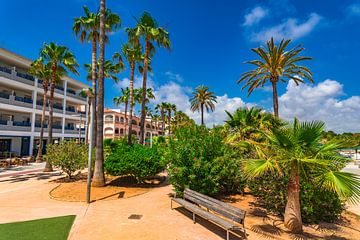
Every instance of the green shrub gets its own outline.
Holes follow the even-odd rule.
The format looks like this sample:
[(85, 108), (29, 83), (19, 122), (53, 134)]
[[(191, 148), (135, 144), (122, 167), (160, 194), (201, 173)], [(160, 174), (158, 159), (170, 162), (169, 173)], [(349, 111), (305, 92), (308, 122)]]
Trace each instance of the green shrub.
[(69, 141), (62, 141), (57, 144), (51, 144), (47, 145), (47, 151), (46, 157), (50, 162), (54, 166), (59, 168), (66, 173), (69, 179), (71, 179), (73, 175), (76, 171), (80, 170), (86, 167), (87, 163), (88, 155), (88, 147), (83, 143), (78, 143), (73, 140)]
[[(341, 201), (336, 193), (322, 189), (311, 183), (311, 181), (302, 181), (300, 197), (301, 205), (301, 214), (304, 223), (316, 223), (320, 221), (332, 222), (336, 220), (344, 209), (344, 203)], [(247, 182), (252, 194), (258, 197), (259, 203), (268, 210), (275, 213), (280, 214), (284, 213), (287, 197), (288, 177), (281, 178), (268, 174)]]
[(118, 141), (110, 154), (107, 158), (104, 164), (104, 168), (107, 173), (115, 176), (128, 175), (135, 177), (138, 182), (143, 182), (147, 178), (154, 175), (163, 170), (164, 166), (161, 158), (158, 153), (156, 145), (152, 148), (138, 144), (130, 145), (123, 141)]
[(214, 195), (220, 192), (235, 191), (242, 189), (241, 183), (242, 179), (238, 161), (235, 157), (228, 158), (224, 155), (228, 147), (223, 141), (223, 135), (221, 129), (214, 129), (210, 130), (201, 126), (189, 126), (178, 129), (174, 134), (174, 137), (169, 140), (165, 154), (165, 158), (169, 163), (169, 180), (173, 185), (177, 193), (180, 193), (187, 187), (205, 194)]

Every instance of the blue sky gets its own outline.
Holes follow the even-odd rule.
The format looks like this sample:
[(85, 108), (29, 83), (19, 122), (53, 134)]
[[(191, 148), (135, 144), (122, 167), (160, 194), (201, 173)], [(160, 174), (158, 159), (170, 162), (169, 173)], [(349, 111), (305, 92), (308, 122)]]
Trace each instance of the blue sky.
[[(123, 22), (121, 29), (110, 36), (110, 43), (105, 51), (109, 58), (114, 51), (119, 51), (122, 44), (126, 42), (125, 27), (135, 26), (135, 19), (144, 11), (148, 11), (157, 19), (158, 23), (168, 29), (173, 47), (171, 52), (159, 49), (153, 60), (154, 75), (151, 76), (150, 85), (155, 89), (157, 99), (154, 103), (165, 100), (175, 102), (179, 108), (198, 120), (198, 114), (192, 114), (188, 109), (188, 96), (195, 87), (201, 84), (209, 85), (220, 99), (215, 113), (206, 116), (209, 125), (222, 122), (225, 118), (224, 109), (232, 111), (238, 107), (257, 105), (271, 111), (271, 93), (268, 88), (256, 91), (249, 97), (236, 82), (240, 75), (250, 67), (242, 63), (255, 57), (250, 48), (262, 45), (271, 35), (278, 39), (283, 37), (293, 39), (293, 46), (300, 43), (306, 48), (304, 54), (315, 58), (306, 64), (313, 71), (315, 84), (297, 87), (291, 84), (282, 84), (279, 88), (281, 116), (289, 120), (295, 115), (304, 120), (323, 120), (328, 124), (328, 128), (339, 132), (346, 131), (360, 131), (360, 91), (358, 75), (360, 48), (360, 1), (310, 1), (306, 0), (298, 1), (279, 0), (275, 1), (240, 1), (234, 0), (202, 1), (176, 0), (171, 1), (125, 0), (121, 1), (107, 0), (107, 6), (120, 15)], [(85, 4), (95, 11), (98, 7), (98, 1), (76, 0), (51, 1), (31, 0), (26, 1), (12, 0), (2, 0), (0, 11), (1, 29), (0, 46), (32, 59), (36, 58), (43, 43), (53, 41), (67, 46), (73, 51), (81, 65), (90, 62), (91, 58), (90, 44), (81, 44), (72, 33), (73, 18), (83, 14), (82, 6)], [(122, 81), (116, 85), (109, 79), (106, 83), (106, 106), (113, 107), (112, 98), (119, 94), (119, 88), (127, 85), (128, 70), (118, 75)], [(85, 82), (85, 71), (81, 69), (81, 76), (75, 78)]]

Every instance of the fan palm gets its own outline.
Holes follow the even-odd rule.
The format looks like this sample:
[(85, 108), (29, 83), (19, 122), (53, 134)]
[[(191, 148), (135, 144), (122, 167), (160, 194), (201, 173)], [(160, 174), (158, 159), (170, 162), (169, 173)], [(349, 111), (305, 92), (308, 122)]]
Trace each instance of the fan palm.
[(36, 162), (42, 162), (43, 142), (44, 129), (45, 117), (48, 89), (49, 85), (49, 81), (51, 77), (51, 70), (50, 65), (46, 65), (43, 63), (43, 59), (40, 57), (31, 63), (31, 66), (29, 70), (29, 73), (42, 80), (42, 85), (44, 92), (42, 103), (43, 103), (42, 107), (42, 111), (41, 120), (39, 146), (36, 158)]
[(128, 123), (127, 114), (128, 109), (130, 94), (130, 90), (127, 86), (124, 90), (124, 88), (121, 88), (121, 95), (118, 97), (116, 97), (113, 99), (115, 104), (118, 106), (121, 104), (124, 104), (125, 106), (125, 110), (124, 108), (125, 114), (125, 133), (126, 135), (127, 127), (127, 121)]
[(257, 142), (261, 142), (264, 137), (264, 133), (266, 133), (273, 128), (279, 127), (283, 124), (279, 118), (276, 118), (271, 114), (259, 108), (250, 107), (252, 108), (239, 108), (233, 113), (226, 111), (228, 118), (225, 122), (226, 124), (226, 128), (229, 129), (230, 133), (227, 140), (231, 143), (241, 143), (245, 140), (252, 140)]
[[(129, 97), (130, 104), (129, 119), (128, 123), (132, 123), (133, 115), (133, 110), (134, 104), (133, 106), (134, 100), (134, 75), (136, 64), (140, 62), (142, 59), (142, 50), (140, 45), (134, 45), (130, 43), (129, 43), (122, 45), (122, 52), (128, 62), (130, 66), (130, 81), (129, 86), (130, 84)], [(129, 134), (128, 137), (128, 144), (131, 144), (132, 138), (131, 134)], [(128, 128), (128, 132), (131, 133), (132, 131), (132, 124), (129, 124)]]
[[(78, 74), (77, 70), (78, 64), (76, 61), (75, 57), (72, 53), (67, 47), (58, 45), (52, 42), (48, 44), (45, 43), (43, 47), (40, 52), (40, 55), (44, 61), (45, 64), (51, 65), (51, 75), (50, 88), (49, 109), (49, 113), (48, 136), (48, 143), (52, 144), (52, 136), (53, 114), (53, 109), (54, 91), (56, 82), (67, 73), (66, 69), (73, 73)], [(47, 161), (44, 171), (52, 171), (51, 164)]]
[(242, 88), (248, 88), (248, 94), (250, 95), (256, 88), (263, 87), (266, 83), (270, 82), (272, 86), (274, 115), (277, 117), (279, 116), (278, 109), (278, 100), (277, 85), (279, 81), (284, 82), (292, 80), (298, 85), (304, 82), (304, 78), (313, 83), (312, 74), (308, 68), (301, 65), (296, 64), (305, 60), (310, 60), (313, 58), (301, 56), (298, 55), (305, 49), (299, 45), (289, 50), (286, 50), (287, 46), (290, 44), (291, 40), (282, 40), (277, 47), (272, 37), (267, 43), (267, 50), (263, 47), (253, 48), (252, 51), (256, 53), (260, 58), (260, 60), (256, 60), (248, 61), (247, 63), (255, 66), (256, 68), (242, 74), (241, 78), (236, 83), (246, 82)]
[(140, 144), (143, 144), (144, 140), (144, 130), (145, 118), (146, 94), (145, 89), (147, 89), (147, 79), (149, 59), (151, 54), (155, 51), (154, 43), (156, 43), (159, 47), (163, 47), (169, 50), (171, 45), (169, 38), (169, 33), (163, 28), (158, 26), (156, 21), (148, 12), (144, 12), (138, 21), (135, 28), (127, 28), (126, 30), (128, 33), (130, 41), (135, 45), (140, 45), (140, 40), (144, 38), (145, 44), (144, 65), (143, 80), (142, 87), (144, 90), (142, 93), (141, 114), (140, 135)]
[(205, 106), (207, 112), (216, 110), (215, 109), (215, 104), (213, 103), (217, 103), (217, 97), (216, 97), (214, 92), (209, 91), (209, 87), (203, 86), (205, 85), (201, 85), (196, 88), (196, 90), (191, 94), (193, 95), (191, 99), (190, 98), (191, 105), (191, 109), (193, 112), (198, 111), (202, 112), (201, 113), (201, 124), (204, 125), (204, 108)]
[(342, 147), (342, 143), (335, 141), (321, 144), (322, 133), (324, 129), (324, 123), (316, 121), (310, 122), (299, 122), (296, 118), (293, 124), (273, 129), (267, 136), (268, 144), (254, 145), (259, 159), (249, 159), (244, 161), (243, 169), (247, 178), (254, 178), (268, 172), (281, 175), (288, 174), (289, 176), (287, 203), (285, 209), (284, 220), (285, 226), (295, 233), (302, 231), (302, 221), (300, 207), (300, 179), (314, 179), (316, 184), (320, 187), (336, 192), (341, 198), (356, 202), (360, 202), (360, 181), (359, 177), (353, 174), (338, 171), (335, 165), (340, 162), (344, 163), (348, 160), (336, 152)]
[[(79, 17), (74, 19), (73, 31), (82, 43), (87, 42), (92, 42), (92, 61), (90, 67), (90, 75), (92, 82), (92, 88), (95, 96), (92, 101), (95, 107), (96, 106), (97, 86), (97, 73), (98, 67), (94, 66), (98, 65), (96, 60), (97, 56), (97, 44), (99, 41), (100, 32), (99, 34), (100, 24), (100, 12), (95, 13), (91, 12), (88, 7), (84, 6), (84, 16)], [(105, 22), (104, 27), (106, 32), (111, 32), (119, 28), (121, 23), (121, 19), (118, 15), (113, 13), (108, 9), (106, 9), (104, 19), (105, 17)], [(93, 132), (93, 136), (96, 140), (97, 125), (97, 121), (95, 117), (94, 121)], [(106, 35), (104, 35), (104, 41), (108, 43), (108, 39)], [(92, 142), (96, 145), (95, 141)]]

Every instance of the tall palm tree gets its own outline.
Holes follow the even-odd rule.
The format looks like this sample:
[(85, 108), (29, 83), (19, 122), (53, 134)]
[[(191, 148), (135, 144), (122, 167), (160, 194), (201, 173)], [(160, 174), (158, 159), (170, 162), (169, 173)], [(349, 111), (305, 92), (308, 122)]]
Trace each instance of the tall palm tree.
[(171, 45), (168, 32), (163, 28), (159, 27), (155, 19), (148, 12), (144, 12), (138, 21), (135, 28), (127, 28), (126, 30), (128, 33), (130, 41), (135, 45), (140, 45), (140, 39), (143, 39), (145, 43), (144, 66), (143, 79), (142, 87), (144, 90), (142, 93), (141, 114), (140, 135), (140, 144), (143, 144), (144, 140), (144, 128), (146, 113), (145, 115), (146, 98), (146, 94), (145, 89), (147, 89), (147, 77), (148, 71), (149, 57), (155, 49), (154, 43), (156, 43), (159, 47), (163, 47), (170, 50)]
[(279, 117), (278, 108), (278, 99), (277, 86), (278, 82), (284, 82), (292, 80), (298, 85), (304, 83), (304, 79), (306, 79), (313, 84), (312, 74), (308, 68), (301, 65), (296, 64), (305, 60), (310, 60), (313, 58), (301, 56), (298, 55), (305, 49), (299, 45), (289, 50), (285, 50), (291, 41), (292, 40), (282, 40), (277, 47), (272, 37), (267, 43), (267, 50), (263, 47), (253, 48), (252, 51), (256, 53), (261, 59), (249, 61), (247, 63), (255, 66), (256, 68), (242, 74), (241, 78), (236, 83), (246, 82), (242, 89), (247, 88), (249, 96), (255, 88), (262, 87), (269, 82), (272, 84), (274, 116)]
[(156, 105), (155, 110), (159, 111), (160, 113), (162, 124), (162, 135), (165, 135), (165, 115), (167, 107), (167, 103), (166, 102), (162, 102), (162, 103)]
[[(96, 107), (97, 85), (97, 68), (95, 67), (97, 64), (97, 44), (99, 41), (100, 32), (99, 34), (100, 24), (100, 12), (93, 13), (84, 5), (84, 16), (79, 17), (74, 19), (73, 32), (78, 36), (80, 41), (83, 43), (87, 41), (92, 43), (92, 51), (91, 72), (92, 88), (95, 96), (93, 99), (93, 103)], [(111, 32), (119, 28), (121, 23), (121, 19), (118, 15), (113, 13), (109, 9), (105, 9), (105, 23), (104, 27), (106, 32)], [(97, 122), (96, 118), (94, 120), (93, 133), (94, 141), (96, 138), (97, 126)], [(109, 41), (106, 35), (104, 37), (104, 41), (107, 42)], [(92, 142), (96, 145), (96, 141)]]
[(100, 31), (99, 40), (99, 60), (98, 83), (98, 98), (97, 121), (97, 127), (96, 150), (96, 157), (93, 176), (92, 182), (92, 186), (97, 187), (101, 187), (105, 186), (104, 165), (103, 167), (104, 160), (103, 137), (103, 126), (104, 104), (104, 72), (105, 50), (105, 37), (106, 39), (105, 30), (106, 30), (105, 23), (105, 15), (106, 9), (105, 4), (105, 0), (100, 0), (100, 22), (99, 27)]
[[(51, 75), (50, 88), (49, 109), (49, 113), (48, 136), (48, 143), (52, 144), (52, 137), (53, 115), (53, 109), (54, 91), (56, 82), (67, 73), (67, 69), (68, 70), (73, 73), (78, 74), (76, 68), (79, 66), (73, 54), (67, 47), (58, 45), (52, 42), (48, 44), (45, 43), (43, 47), (40, 52), (40, 55), (43, 59), (45, 63), (51, 65)], [(52, 171), (52, 167), (49, 161), (47, 161), (44, 171)]]
[(134, 74), (136, 66), (137, 63), (141, 61), (142, 51), (141, 46), (139, 45), (134, 45), (130, 43), (129, 43), (122, 45), (122, 52), (125, 58), (128, 62), (130, 66), (130, 81), (129, 86), (130, 84), (129, 99), (130, 105), (129, 118), (128, 123), (129, 121), (128, 132), (128, 144), (131, 144), (132, 136), (131, 132), (132, 132), (133, 107), (134, 99)]
[(171, 115), (173, 111), (175, 114), (177, 107), (176, 109), (176, 105), (171, 103), (167, 103), (166, 109), (168, 114), (167, 113), (168, 121), (168, 133), (170, 136), (171, 132), (171, 116), (173, 115)]
[(207, 112), (216, 110), (215, 109), (215, 104), (213, 103), (217, 103), (217, 97), (216, 97), (214, 92), (209, 91), (209, 87), (203, 86), (205, 85), (201, 85), (196, 88), (195, 92), (192, 93), (192, 98), (190, 99), (191, 105), (191, 109), (193, 112), (198, 111), (202, 112), (201, 113), (201, 124), (204, 125), (204, 107), (206, 108)]
[(33, 75), (42, 81), (42, 85), (44, 92), (43, 98), (42, 102), (43, 102), (42, 108), (40, 136), (39, 142), (40, 141), (38, 150), (36, 158), (36, 162), (42, 162), (43, 141), (44, 129), (45, 118), (46, 106), (48, 90), (49, 85), (49, 81), (51, 77), (51, 70), (50, 65), (45, 65), (42, 58), (40, 57), (31, 63), (31, 66), (29, 70), (29, 73)]
[(338, 150), (342, 147), (342, 143), (337, 141), (329, 142), (321, 145), (322, 133), (325, 127), (324, 123), (316, 121), (300, 123), (296, 118), (294, 124), (272, 129), (271, 133), (267, 135), (268, 144), (261, 144), (255, 147), (259, 159), (252, 159), (244, 160), (244, 172), (247, 178), (254, 178), (270, 172), (282, 176), (287, 175), (289, 177), (287, 203), (285, 208), (284, 221), (286, 227), (295, 233), (302, 231), (302, 223), (300, 201), (300, 181), (306, 181), (306, 179), (313, 179), (318, 186), (336, 192), (341, 198), (356, 202), (360, 202), (360, 178), (354, 174), (343, 172), (336, 168), (337, 163), (345, 163), (349, 160), (338, 154)]
[(125, 110), (124, 108), (125, 114), (125, 134), (126, 136), (127, 128), (127, 121), (128, 123), (127, 115), (130, 95), (130, 91), (129, 87), (124, 88), (126, 89), (122, 88), (121, 89), (121, 95), (119, 97), (115, 97), (113, 100), (116, 105), (119, 106), (120, 104), (124, 104), (125, 106)]

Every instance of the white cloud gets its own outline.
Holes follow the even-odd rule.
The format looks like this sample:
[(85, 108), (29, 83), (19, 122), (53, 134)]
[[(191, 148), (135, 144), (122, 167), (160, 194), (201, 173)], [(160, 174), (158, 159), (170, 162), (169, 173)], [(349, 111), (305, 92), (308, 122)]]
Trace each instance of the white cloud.
[(347, 10), (349, 15), (354, 16), (360, 16), (360, 4), (355, 3), (353, 4), (349, 6), (348, 6)]
[[(130, 82), (129, 78), (124, 78), (119, 81), (119, 82), (114, 85), (116, 89), (120, 91), (122, 89), (120, 88), (125, 88), (130, 86)], [(143, 77), (139, 75), (136, 75), (134, 79), (134, 88), (140, 88), (142, 87), (142, 83)], [(155, 86), (155, 84), (151, 77), (148, 76), (147, 81), (147, 88), (154, 88)]]
[(183, 78), (180, 74), (176, 73), (171, 72), (173, 71), (168, 71), (164, 73), (166, 74), (164, 75), (169, 76), (167, 77), (171, 80), (174, 80), (178, 82), (183, 82), (184, 79)]
[(243, 26), (251, 26), (258, 23), (268, 14), (268, 10), (259, 6), (254, 8), (249, 12), (249, 13), (244, 16), (244, 21)]
[(288, 120), (292, 120), (295, 116), (302, 120), (310, 121), (311, 120), (320, 120), (326, 122), (327, 129), (339, 132), (360, 132), (360, 96), (353, 96), (343, 99), (339, 98), (344, 95), (343, 90), (343, 85), (336, 81), (329, 79), (312, 86), (303, 84), (298, 86), (292, 81), (290, 81), (284, 94), (279, 97), (279, 106), (280, 116)]
[(264, 42), (268, 40), (272, 37), (276, 40), (281, 40), (282, 38), (289, 39), (295, 39), (300, 38), (310, 33), (318, 24), (322, 18), (322, 17), (315, 13), (311, 13), (308, 19), (304, 23), (300, 23), (298, 19), (290, 18), (284, 22), (278, 25), (271, 27), (265, 29), (257, 33), (253, 33), (250, 40), (257, 42)]

